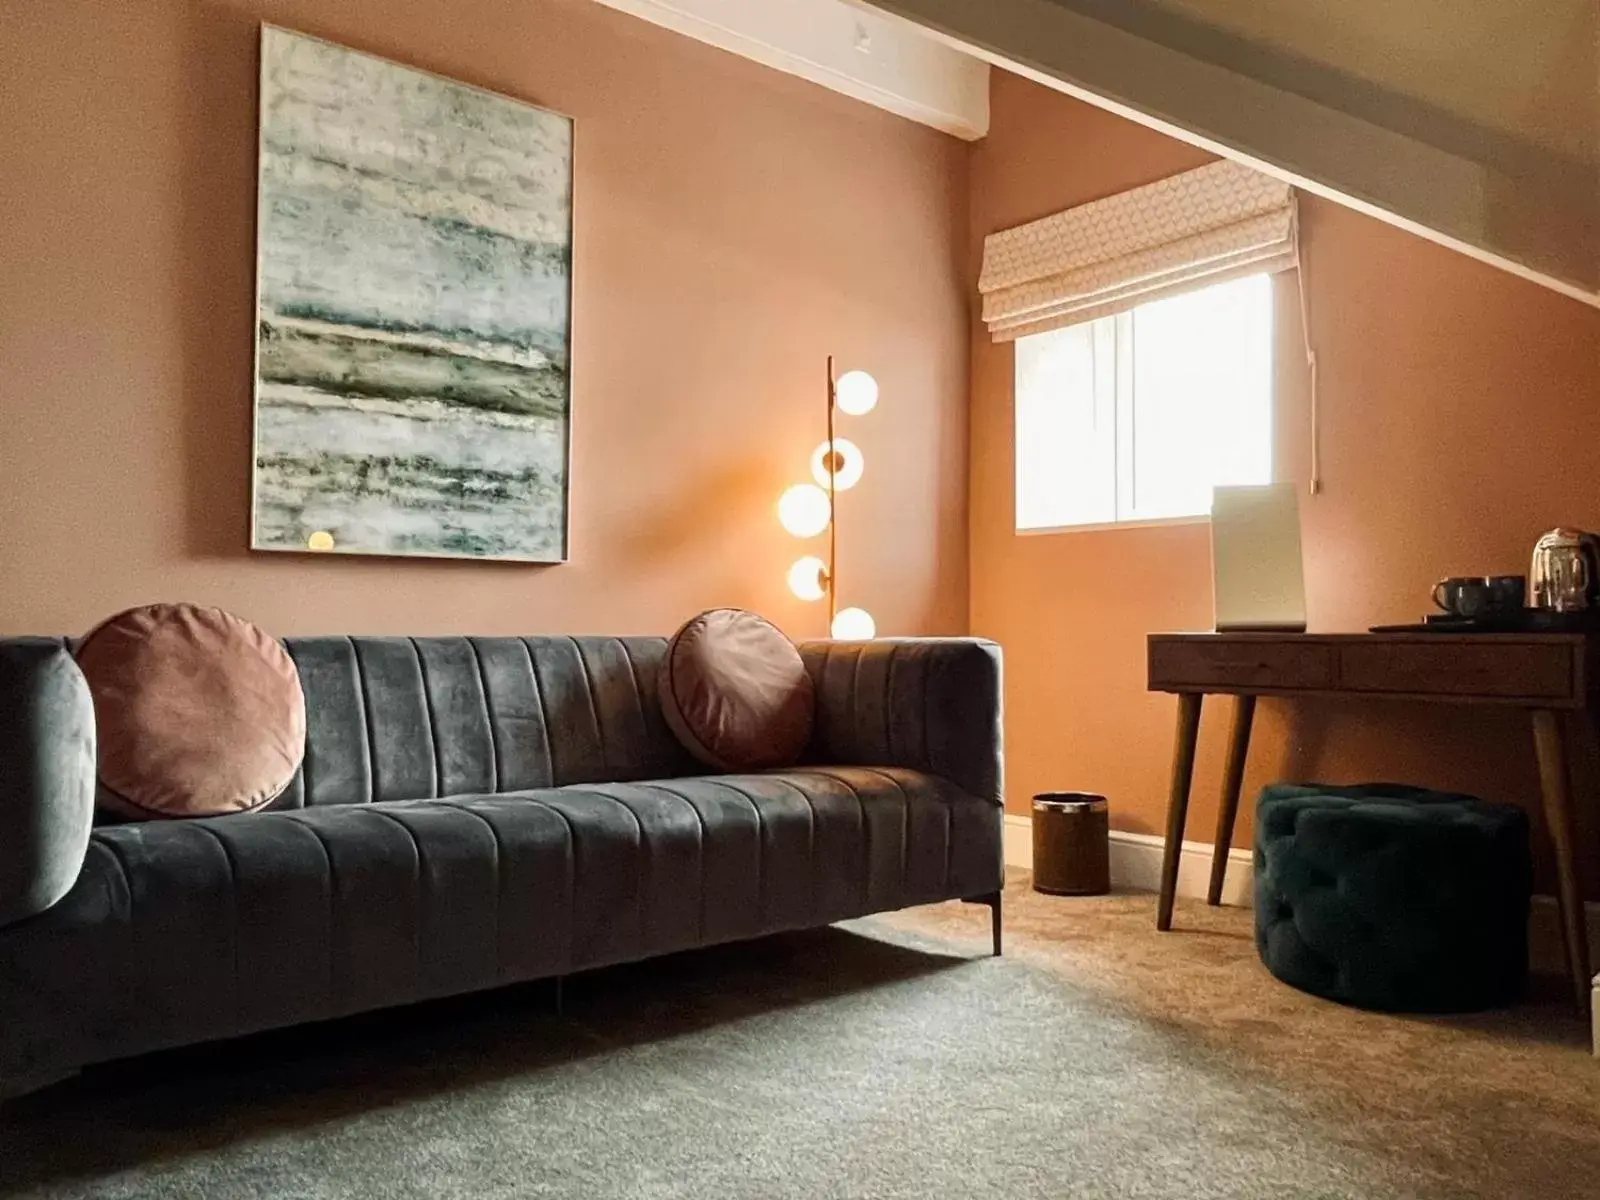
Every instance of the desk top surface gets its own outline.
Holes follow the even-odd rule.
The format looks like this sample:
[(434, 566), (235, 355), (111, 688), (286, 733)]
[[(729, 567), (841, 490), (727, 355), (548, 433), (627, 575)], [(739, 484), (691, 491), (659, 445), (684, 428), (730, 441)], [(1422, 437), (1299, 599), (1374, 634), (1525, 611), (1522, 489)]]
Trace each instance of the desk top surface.
[(1600, 633), (1527, 631), (1506, 633), (1409, 631), (1371, 632), (1304, 632), (1264, 631), (1159, 631), (1148, 634), (1149, 641), (1215, 643), (1219, 642), (1321, 644), (1376, 643), (1441, 644), (1478, 644), (1501, 645), (1524, 643), (1547, 644), (1581, 644), (1587, 641), (1600, 639)]
[(1329, 694), (1371, 696), (1568, 709), (1589, 707), (1592, 695), (1600, 696), (1600, 636), (1582, 633), (1465, 634), (1420, 632), (1306, 634), (1289, 632), (1151, 633), (1148, 642), (1148, 687), (1155, 691), (1268, 695)]

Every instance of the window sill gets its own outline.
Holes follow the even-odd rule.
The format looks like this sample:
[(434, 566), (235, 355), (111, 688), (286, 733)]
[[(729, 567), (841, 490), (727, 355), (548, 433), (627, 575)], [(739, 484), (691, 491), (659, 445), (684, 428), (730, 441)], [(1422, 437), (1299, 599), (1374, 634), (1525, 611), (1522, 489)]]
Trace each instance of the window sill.
[(1137, 520), (1041, 527), (1015, 528), (1016, 536), (1032, 536), (1145, 529), (1195, 525), (1210, 525), (1210, 514)]

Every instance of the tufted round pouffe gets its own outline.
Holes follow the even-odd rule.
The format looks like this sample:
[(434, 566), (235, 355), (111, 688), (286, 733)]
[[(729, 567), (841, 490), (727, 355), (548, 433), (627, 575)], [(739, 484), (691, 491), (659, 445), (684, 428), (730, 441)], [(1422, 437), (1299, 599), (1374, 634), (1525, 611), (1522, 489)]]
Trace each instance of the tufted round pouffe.
[(1306, 992), (1361, 1007), (1393, 1011), (1469, 1011), (1508, 1003), (1519, 997), (1527, 975), (1527, 928), (1531, 888), (1528, 819), (1519, 808), (1397, 785), (1332, 787), (1275, 785), (1265, 788), (1258, 801), (1254, 858), (1256, 937), (1261, 960), (1275, 977)]

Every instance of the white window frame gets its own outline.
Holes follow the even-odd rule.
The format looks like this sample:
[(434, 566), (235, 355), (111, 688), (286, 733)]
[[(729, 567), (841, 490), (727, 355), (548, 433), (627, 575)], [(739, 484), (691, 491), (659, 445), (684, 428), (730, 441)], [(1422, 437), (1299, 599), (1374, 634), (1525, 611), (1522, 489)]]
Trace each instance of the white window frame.
[[(1135, 410), (1136, 376), (1134, 349), (1135, 307), (1091, 322), (1094, 385), (1093, 422), (1097, 427), (1110, 420), (1114, 445), (1114, 513), (1134, 512), (1137, 494), (1137, 470)], [(1020, 503), (1024, 481), (1023, 456), (1014, 449), (1020, 432), (1014, 424), (1013, 533), (1022, 536), (1210, 524), (1210, 512), (1167, 516), (1141, 517), (1136, 515), (1104, 521), (1038, 526), (1020, 525)], [(1269, 440), (1277, 418), (1275, 385), (1269, 400)], [(1273, 451), (1270, 474), (1275, 480), (1277, 473), (1276, 455)], [(1015, 373), (1013, 369), (1014, 407), (1015, 412)]]

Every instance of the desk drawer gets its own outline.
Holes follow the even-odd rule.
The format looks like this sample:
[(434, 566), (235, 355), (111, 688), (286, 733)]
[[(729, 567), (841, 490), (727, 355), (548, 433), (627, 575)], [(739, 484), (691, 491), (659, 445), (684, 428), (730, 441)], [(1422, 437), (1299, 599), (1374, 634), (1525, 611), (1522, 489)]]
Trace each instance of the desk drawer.
[(1260, 688), (1278, 690), (1319, 689), (1333, 685), (1332, 646), (1315, 643), (1224, 641), (1210, 642), (1197, 639), (1176, 641), (1152, 641), (1149, 648), (1149, 677), (1151, 689), (1208, 687), (1223, 690), (1231, 688)]
[(1576, 701), (1574, 651), (1570, 644), (1529, 642), (1468, 644), (1454, 641), (1440, 644), (1375, 642), (1338, 647), (1338, 677), (1340, 690), (1470, 697), (1543, 699), (1557, 704)]

